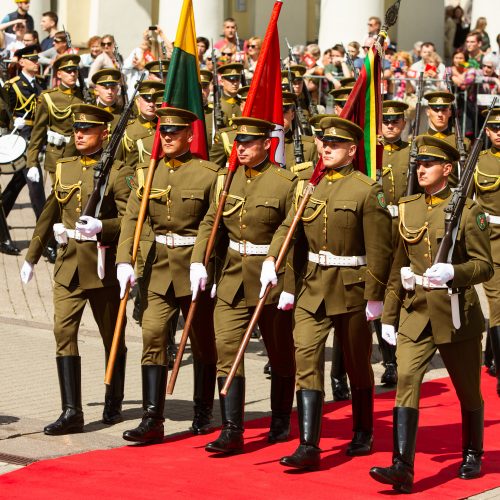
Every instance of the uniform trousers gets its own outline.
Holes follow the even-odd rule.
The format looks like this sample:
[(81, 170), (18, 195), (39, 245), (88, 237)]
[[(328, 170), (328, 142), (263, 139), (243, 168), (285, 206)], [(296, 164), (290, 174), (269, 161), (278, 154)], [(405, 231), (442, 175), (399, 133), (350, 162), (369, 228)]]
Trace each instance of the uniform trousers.
[[(169, 324), (173, 317), (177, 320), (176, 312), (180, 308), (185, 319), (191, 303), (191, 295), (176, 298), (173, 286), (170, 286), (165, 295), (159, 294), (149, 290), (144, 294), (142, 323), (143, 345), (143, 351), (141, 363), (145, 365), (167, 365), (167, 351)], [(197, 309), (189, 336), (194, 359), (208, 365), (215, 365), (217, 357), (215, 346), (215, 339), (213, 321), (214, 302), (210, 297), (209, 291), (199, 292)]]
[(423, 378), (429, 363), (438, 349), (453, 384), (463, 410), (472, 411), (481, 407), (483, 403), (480, 386), (480, 378), (482, 353), (480, 336), (460, 342), (441, 344), (435, 344), (430, 324), (430, 322), (415, 342), (404, 335), (398, 335), (396, 355), (398, 366), (398, 380), (395, 406), (419, 409), (420, 390)]
[(489, 325), (491, 329), (491, 327), (500, 326), (500, 266), (494, 263), (494, 274), (492, 278), (488, 281), (483, 283), (483, 287), (488, 301), (489, 311)]
[[(217, 377), (224, 377), (229, 374), (245, 332), (256, 307), (248, 307), (244, 298), (240, 296), (232, 305), (219, 298), (216, 303), (214, 317), (214, 323), (216, 335), (217, 357)], [(258, 325), (267, 351), (273, 374), (283, 377), (293, 377), (295, 373), (294, 350), (292, 331), (292, 324), (293, 318), (292, 311), (282, 311), (277, 309), (277, 304), (268, 304), (263, 307), (262, 313), (258, 321)], [(239, 365), (236, 376), (244, 377), (244, 360)]]
[(300, 298), (294, 313), (295, 324), (293, 334), (296, 352), (297, 378), (297, 389), (318, 390), (324, 391), (325, 346), (330, 330), (334, 328), (342, 349), (346, 369), (352, 389), (366, 389), (374, 386), (374, 377), (371, 365), (372, 335), (367, 322), (364, 309), (337, 315), (327, 316), (324, 301), (314, 314), (300, 307)]
[[(91, 289), (83, 289), (76, 283), (65, 286), (55, 282), (53, 295), (54, 305), (54, 331), (56, 342), (56, 356), (78, 356), (78, 332), (80, 323), (85, 305), (89, 302), (104, 345), (106, 354), (110, 352), (120, 301), (119, 295), (120, 291), (119, 286), (106, 287)], [(118, 355), (126, 352), (124, 336), (122, 332)], [(123, 328), (125, 331), (126, 317)]]

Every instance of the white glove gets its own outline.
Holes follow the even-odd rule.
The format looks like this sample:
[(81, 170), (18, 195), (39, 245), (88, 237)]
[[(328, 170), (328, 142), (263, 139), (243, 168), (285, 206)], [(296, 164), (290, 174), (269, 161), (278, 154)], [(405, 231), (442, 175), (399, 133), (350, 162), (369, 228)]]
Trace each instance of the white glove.
[(415, 290), (415, 286), (416, 282), (415, 275), (411, 269), (410, 267), (402, 267), (400, 270), (401, 277), (401, 281), (404, 289), (408, 291)]
[(397, 341), (397, 333), (394, 326), (386, 324), (382, 324), (382, 333), (381, 335), (384, 340), (390, 345), (395, 346)]
[(199, 289), (200, 290), (204, 291), (208, 280), (208, 275), (205, 266), (201, 263), (191, 263), (190, 268), (190, 279), (192, 295), (192, 300), (195, 300), (198, 294)]
[(14, 119), (14, 127), (18, 130), (20, 130), (24, 128), (26, 124), (26, 123), (25, 119), (21, 117), (18, 117)]
[(91, 238), (102, 231), (102, 221), (91, 216), (84, 215), (80, 217), (80, 221), (85, 221), (85, 223), (77, 222), (75, 226), (76, 228), (83, 236)]
[(294, 295), (284, 291), (282, 291), (279, 298), (279, 302), (277, 308), (281, 310), (286, 311), (293, 309), (295, 300), (295, 296)]
[(38, 167), (30, 167), (28, 170), (27, 175), (26, 173), (28, 180), (29, 180), (34, 183), (38, 183), (40, 180), (40, 171)]
[(120, 286), (120, 300), (125, 296), (126, 287), (129, 282), (131, 289), (134, 285), (136, 280), (134, 270), (132, 266), (128, 263), (118, 263), (117, 266), (116, 273)]
[(68, 239), (65, 226), (61, 223), (56, 223), (53, 225), (53, 229), (54, 237), (57, 243), (61, 245), (65, 245), (68, 243)]
[(454, 278), (454, 269), (452, 264), (444, 263), (437, 263), (432, 266), (425, 271), (424, 276), (428, 278), (429, 283), (433, 285), (440, 286), (445, 285)]
[(370, 321), (380, 318), (382, 314), (383, 310), (383, 301), (368, 301), (366, 307), (365, 311), (367, 320)]
[(260, 280), (262, 287), (258, 298), (262, 298), (268, 285), (271, 284), (271, 287), (275, 287), (278, 281), (275, 269), (275, 263), (266, 259), (262, 264)]
[(33, 275), (34, 266), (29, 263), (25, 261), (21, 269), (20, 274), (21, 280), (23, 284), (27, 284), (32, 279)]
[(214, 283), (211, 290), (210, 295), (210, 296), (213, 300), (216, 296), (217, 285)]

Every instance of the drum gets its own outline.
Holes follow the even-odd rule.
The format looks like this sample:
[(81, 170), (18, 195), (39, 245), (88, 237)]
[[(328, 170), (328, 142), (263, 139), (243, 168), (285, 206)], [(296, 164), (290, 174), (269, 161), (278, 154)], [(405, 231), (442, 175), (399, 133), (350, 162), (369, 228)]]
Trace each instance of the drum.
[(26, 153), (27, 147), (27, 141), (22, 137), (16, 134), (8, 134), (0, 137), (0, 174), (13, 174), (17, 171), (25, 167), (27, 163)]

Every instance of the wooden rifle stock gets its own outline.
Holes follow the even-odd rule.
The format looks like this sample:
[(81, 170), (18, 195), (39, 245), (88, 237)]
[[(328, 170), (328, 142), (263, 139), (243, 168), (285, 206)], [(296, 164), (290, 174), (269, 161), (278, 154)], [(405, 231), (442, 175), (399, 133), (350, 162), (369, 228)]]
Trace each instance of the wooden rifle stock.
[[(242, 361), (253, 331), (262, 312), (271, 289), (271, 285), (268, 285), (263, 296), (259, 300), (244, 335), (236, 356), (221, 392), (221, 396), (226, 396), (238, 369)], [(303, 193), (302, 200), (298, 207), (295, 215), (289, 228), (282, 245), (275, 263), (275, 269), (278, 270), (286, 258), (292, 238), (308, 202), (314, 192), (315, 186), (310, 183), (305, 188)]]
[[(200, 289), (196, 299), (192, 300), (185, 323), (182, 335), (178, 346), (177, 353), (173, 368), (169, 380), (167, 388), (167, 394), (171, 395), (173, 392), (187, 342), (192, 323), (196, 312), (199, 294), (202, 293)], [(221, 221), (225, 203), (234, 174), (234, 170), (229, 169), (227, 173), (225, 183), (222, 191), (220, 195), (219, 202), (210, 235), (208, 240), (204, 258), (204, 266), (207, 267), (214, 249), (218, 230)]]

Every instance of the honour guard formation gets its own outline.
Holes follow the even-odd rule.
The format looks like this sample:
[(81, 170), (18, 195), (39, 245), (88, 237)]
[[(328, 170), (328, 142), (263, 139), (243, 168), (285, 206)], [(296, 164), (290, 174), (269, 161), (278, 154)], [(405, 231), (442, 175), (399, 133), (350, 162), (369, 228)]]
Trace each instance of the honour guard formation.
[[(423, 379), (434, 356), (440, 356), (460, 403), (461, 441), (456, 441), (458, 479), (473, 479), (482, 476), (484, 419), (493, 419), (484, 400), (500, 398), (500, 159), (500, 65), (483, 23), (467, 32), (461, 7), (448, 9), (444, 65), (432, 42), (415, 44), (414, 52), (399, 50), (386, 32), (395, 24), (406, 0), (393, 2), (383, 19), (369, 17), (367, 40), (321, 48), (316, 44), (292, 46), (278, 34), (277, 18), (288, 2), (276, 0), (265, 36), (240, 40), (234, 18), (224, 20), (224, 37), (214, 42), (195, 34), (192, 0), (184, 0), (177, 36), (172, 42), (159, 26), (149, 26), (139, 47), (124, 60), (112, 35), (92, 36), (86, 50), (73, 47), (69, 31), (59, 31), (57, 12), (44, 12), (41, 25), (48, 37), (39, 41), (27, 2), (15, 1), (16, 9), (0, 22), (0, 252), (5, 266), (20, 265), (20, 280), (8, 284), (27, 291), (44, 258), (52, 277), (53, 329), (62, 414), (42, 428), (47, 439), (86, 432), (79, 334), (87, 302), (103, 343), (106, 374), (101, 423), (108, 427), (130, 419), (122, 409), (132, 360), (127, 360), (127, 326), (138, 324), (142, 337), (142, 403), (135, 401), (140, 419), (123, 432), (123, 440), (147, 445), (162, 442), (172, 431), (164, 421), (177, 378), (193, 378), (193, 394), (188, 403), (192, 435), (220, 432), (198, 452), (202, 461), (207, 453), (221, 458), (247, 452), (245, 417), (248, 372), (243, 359), (250, 339), (265, 350), (270, 386), (258, 392), (271, 418), (265, 437), (270, 450), (287, 441), (290, 454), (274, 458), (286, 470), (312, 471), (323, 468), (321, 444), (325, 388), (325, 363), (331, 361), (330, 380), (334, 402), (347, 401), (352, 409), (351, 436), (342, 453), (354, 458), (374, 453), (381, 424), (377, 419), (375, 394), (381, 387), (394, 390), (392, 462), (367, 468), (358, 481), (377, 481), (400, 493), (410, 493), (419, 474), (418, 433)], [(26, 185), (33, 226), (28, 244), (15, 240), (11, 229)], [(481, 391), (481, 371), (497, 378), (496, 393)], [(291, 434), (291, 415), (296, 404), (299, 435)], [(372, 350), (383, 364), (374, 376)], [(190, 342), (190, 369), (183, 353)], [(127, 318), (127, 301), (133, 300), (133, 313)], [(218, 394), (221, 419), (213, 406)]]

